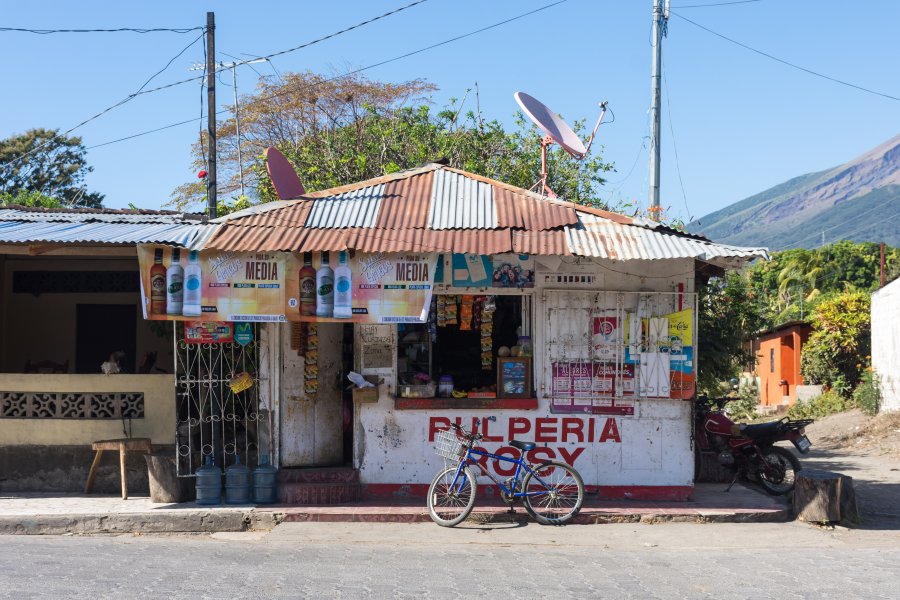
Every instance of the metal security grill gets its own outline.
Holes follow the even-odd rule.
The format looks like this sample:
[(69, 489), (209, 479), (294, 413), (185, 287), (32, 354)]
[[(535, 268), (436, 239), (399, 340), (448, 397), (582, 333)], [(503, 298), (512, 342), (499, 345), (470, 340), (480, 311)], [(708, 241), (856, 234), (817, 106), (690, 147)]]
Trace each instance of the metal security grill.
[(272, 445), (266, 442), (272, 430), (271, 413), (261, 401), (260, 354), (260, 325), (252, 324), (253, 340), (245, 345), (235, 343), (187, 343), (184, 338), (184, 326), (180, 322), (176, 326), (175, 346), (176, 364), (176, 446), (178, 476), (192, 476), (208, 456), (214, 456), (216, 465), (223, 467), (236, 463), (236, 455), (240, 455), (241, 464), (259, 465), (260, 447), (267, 453)]
[(546, 311), (545, 329), (547, 353), (544, 369), (544, 391), (551, 397), (554, 411), (599, 413), (628, 415), (634, 413), (634, 401), (641, 398), (661, 398), (684, 399), (693, 397), (696, 365), (696, 294), (676, 292), (564, 291), (549, 290), (545, 293)]

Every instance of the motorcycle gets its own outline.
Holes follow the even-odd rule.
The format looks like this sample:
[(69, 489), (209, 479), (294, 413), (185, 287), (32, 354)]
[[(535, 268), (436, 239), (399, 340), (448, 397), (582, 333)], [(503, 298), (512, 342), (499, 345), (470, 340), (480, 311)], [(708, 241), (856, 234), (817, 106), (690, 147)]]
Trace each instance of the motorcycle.
[(734, 478), (726, 491), (730, 490), (739, 477), (758, 481), (769, 494), (776, 495), (786, 494), (794, 488), (795, 475), (802, 467), (797, 457), (787, 449), (773, 445), (779, 441), (791, 441), (798, 452), (805, 455), (809, 452), (811, 445), (804, 428), (814, 422), (810, 419), (792, 420), (786, 417), (776, 421), (752, 425), (734, 423), (721, 409), (730, 398), (710, 399), (702, 396), (697, 399), (695, 413), (695, 442), (697, 447), (698, 467), (704, 457), (715, 460), (724, 467), (735, 471)]

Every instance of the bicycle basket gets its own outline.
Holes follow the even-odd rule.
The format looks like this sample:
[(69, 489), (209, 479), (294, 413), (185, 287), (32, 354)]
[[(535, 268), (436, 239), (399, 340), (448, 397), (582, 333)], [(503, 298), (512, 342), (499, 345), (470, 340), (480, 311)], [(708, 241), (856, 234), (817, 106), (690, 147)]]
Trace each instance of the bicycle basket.
[(465, 451), (463, 443), (457, 436), (455, 431), (451, 430), (441, 430), (436, 433), (434, 449), (436, 454), (446, 459), (455, 460), (459, 460), (465, 456)]

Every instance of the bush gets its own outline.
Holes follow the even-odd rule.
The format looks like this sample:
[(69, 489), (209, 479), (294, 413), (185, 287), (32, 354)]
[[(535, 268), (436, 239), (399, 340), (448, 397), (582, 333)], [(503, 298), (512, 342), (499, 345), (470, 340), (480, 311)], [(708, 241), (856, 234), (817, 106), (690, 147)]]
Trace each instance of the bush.
[(835, 295), (819, 303), (812, 314), (813, 331), (803, 348), (801, 358), (801, 370), (805, 383), (826, 385), (849, 398), (853, 388), (860, 380), (868, 360), (861, 358), (870, 356), (870, 296), (868, 292), (850, 290)]
[(818, 397), (813, 399), (795, 404), (788, 412), (788, 416), (792, 419), (817, 419), (828, 415), (845, 411), (854, 407), (852, 400), (847, 399), (835, 390), (828, 390)]
[(853, 400), (855, 405), (864, 413), (871, 416), (876, 415), (880, 409), (881, 395), (878, 376), (874, 371), (866, 370), (863, 375), (860, 383), (853, 392)]
[(738, 394), (738, 398), (730, 401), (724, 407), (727, 414), (733, 421), (742, 421), (753, 420), (758, 416), (757, 409), (759, 402), (758, 390), (755, 382), (741, 386)]

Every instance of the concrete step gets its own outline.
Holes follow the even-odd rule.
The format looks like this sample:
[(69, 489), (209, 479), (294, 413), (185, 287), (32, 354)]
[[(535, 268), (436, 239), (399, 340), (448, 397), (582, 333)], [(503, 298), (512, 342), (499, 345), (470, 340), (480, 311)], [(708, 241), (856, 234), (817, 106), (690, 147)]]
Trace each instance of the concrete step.
[(278, 474), (278, 479), (279, 483), (287, 483), (330, 484), (334, 483), (359, 484), (359, 474), (357, 470), (350, 467), (339, 466), (341, 467), (318, 467), (284, 468), (279, 469)]
[(361, 487), (358, 482), (328, 483), (309, 483), (289, 481), (278, 483), (278, 500), (280, 504), (291, 505), (303, 505), (312, 506), (343, 504), (359, 501), (361, 494)]

